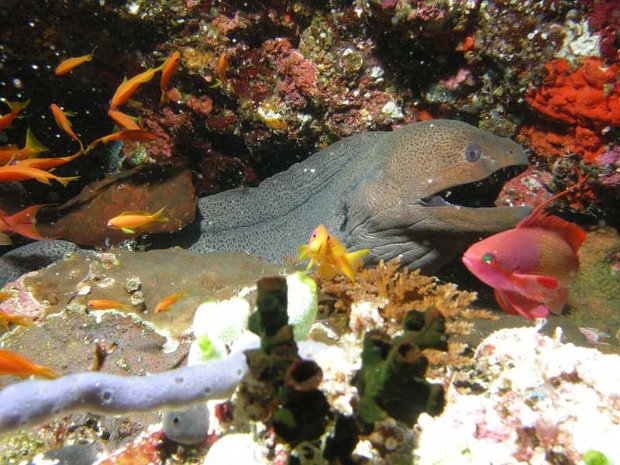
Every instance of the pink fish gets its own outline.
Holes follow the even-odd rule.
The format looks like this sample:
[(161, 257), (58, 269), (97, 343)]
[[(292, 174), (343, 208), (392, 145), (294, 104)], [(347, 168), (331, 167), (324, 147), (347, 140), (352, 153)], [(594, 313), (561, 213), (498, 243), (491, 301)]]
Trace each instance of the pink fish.
[(568, 289), (576, 275), (579, 266), (578, 251), (587, 233), (577, 225), (543, 212), (544, 208), (572, 188), (553, 196), (539, 205), (513, 229), (501, 232), (480, 241), (471, 246), (462, 257), (463, 263), (477, 278), (494, 289), (497, 302), (504, 311), (511, 314), (518, 314), (530, 320), (537, 318), (545, 318), (549, 313), (560, 314), (567, 301)]

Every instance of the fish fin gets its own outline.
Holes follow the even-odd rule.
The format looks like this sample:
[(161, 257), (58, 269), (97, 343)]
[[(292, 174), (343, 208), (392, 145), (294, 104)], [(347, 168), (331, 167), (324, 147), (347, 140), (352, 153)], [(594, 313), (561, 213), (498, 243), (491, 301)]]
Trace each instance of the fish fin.
[(340, 270), (340, 272), (346, 276), (351, 282), (355, 282), (355, 273), (350, 263), (345, 256), (343, 256), (337, 259), (336, 259), (334, 264), (336, 268)]
[(326, 263), (321, 263), (317, 268), (316, 272), (319, 277), (326, 280), (332, 280), (336, 275), (340, 274), (340, 270), (336, 266)]
[(34, 156), (40, 153), (49, 151), (49, 149), (40, 142), (34, 135), (30, 128), (28, 128), (26, 133), (26, 137), (25, 148), (29, 150), (32, 155), (30, 156)]
[(547, 306), (551, 313), (558, 315), (561, 313), (567, 302), (568, 298), (568, 288), (561, 288), (557, 290), (557, 297), (549, 302), (545, 302), (546, 307)]
[(582, 228), (575, 224), (553, 215), (548, 215), (543, 212), (545, 208), (554, 201), (580, 186), (583, 182), (574, 185), (552, 196), (535, 207), (531, 213), (517, 224), (516, 228), (539, 228), (548, 230), (559, 234), (563, 239), (567, 241), (574, 251), (577, 252), (586, 237), (586, 233)]
[(166, 105), (169, 101), (169, 99), (167, 95), (167, 91), (161, 90), (161, 94), (160, 101), (159, 105), (161, 106)]
[(352, 270), (357, 270), (363, 266), (363, 262), (364, 258), (370, 251), (370, 249), (363, 249), (348, 253), (345, 256), (351, 266)]
[(549, 312), (549, 308), (545, 305), (537, 301), (529, 299), (515, 292), (495, 289), (495, 293), (496, 299), (501, 308), (507, 313), (516, 315), (520, 315), (529, 320), (533, 320), (537, 318), (546, 318)]
[(68, 184), (68, 183), (76, 180), (80, 178), (80, 176), (74, 176), (72, 177), (56, 177), (55, 180), (56, 180), (62, 184), (65, 188)]
[(57, 372), (51, 368), (44, 366), (42, 366), (38, 365), (37, 367), (36, 365), (36, 370), (34, 373), (35, 375), (46, 378), (47, 379), (55, 379), (60, 377), (61, 375)]
[(509, 301), (506, 295), (508, 291), (503, 291), (498, 289), (494, 289), (496, 300), (502, 310), (507, 313), (516, 315), (520, 314), (513, 306)]
[(152, 220), (156, 222), (168, 222), (169, 220), (168, 218), (163, 216), (163, 212), (167, 206), (163, 206), (163, 207), (152, 215)]
[(120, 228), (122, 232), (126, 233), (127, 234), (135, 234), (135, 230), (128, 228)]
[(306, 260), (310, 258), (308, 254), (308, 248), (307, 244), (301, 244), (303, 245), (298, 246), (297, 253), (297, 257), (298, 261), (302, 261)]
[(30, 102), (29, 98), (28, 100), (21, 102), (6, 101), (6, 104), (9, 106), (10, 110), (19, 113), (25, 109), (28, 105)]
[(550, 231), (560, 236), (570, 245), (574, 252), (578, 252), (587, 235), (587, 233), (578, 225), (565, 220), (557, 216), (540, 213), (527, 223), (526, 227), (531, 228), (538, 228)]
[(548, 302), (556, 298), (558, 294), (558, 282), (555, 278), (548, 276), (529, 274), (521, 274), (515, 273), (510, 276), (510, 281), (515, 287), (515, 293), (516, 292), (531, 300), (541, 302)]

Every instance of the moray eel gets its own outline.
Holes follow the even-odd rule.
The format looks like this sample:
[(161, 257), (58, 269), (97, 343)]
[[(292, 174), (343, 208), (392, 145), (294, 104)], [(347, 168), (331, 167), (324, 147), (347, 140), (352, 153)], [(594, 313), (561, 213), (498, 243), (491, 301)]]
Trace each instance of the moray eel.
[[(274, 262), (295, 255), (298, 246), (306, 242), (313, 229), (321, 223), (351, 250), (370, 248), (366, 264), (399, 257), (402, 265), (432, 273), (457, 255), (463, 248), (484, 236), (511, 228), (531, 210), (527, 207), (495, 207), (481, 203), (474, 207), (478, 196), (504, 168), (527, 166), (527, 158), (520, 146), (511, 140), (499, 137), (462, 122), (450, 120), (434, 120), (409, 124), (391, 132), (367, 132), (351, 136), (333, 144), (288, 169), (265, 180), (258, 187), (234, 189), (200, 199), (197, 203), (201, 217), (198, 234), (186, 243), (193, 252), (226, 251), (246, 251)], [(58, 240), (31, 244), (28, 250), (17, 249), (0, 258), (0, 283), (32, 268), (26, 261), (32, 254), (49, 260), (35, 262), (41, 266), (58, 258), (59, 250), (69, 245)]]
[(465, 201), (471, 203), (484, 186), (501, 169), (527, 165), (527, 158), (521, 147), (511, 140), (499, 137), (462, 122), (451, 120), (434, 120), (409, 124), (392, 132), (367, 132), (351, 136), (336, 143), (264, 181), (257, 188), (241, 188), (202, 198), (198, 203), (201, 216), (200, 238), (189, 248), (196, 252), (243, 250), (275, 262), (294, 255), (299, 245), (307, 241), (313, 229), (321, 223), (351, 250), (370, 248), (366, 264), (399, 257), (402, 265), (432, 273), (453, 258), (467, 245), (484, 236), (511, 228), (530, 211), (529, 207), (468, 207), (455, 203), (459, 197), (458, 189), (466, 187)]

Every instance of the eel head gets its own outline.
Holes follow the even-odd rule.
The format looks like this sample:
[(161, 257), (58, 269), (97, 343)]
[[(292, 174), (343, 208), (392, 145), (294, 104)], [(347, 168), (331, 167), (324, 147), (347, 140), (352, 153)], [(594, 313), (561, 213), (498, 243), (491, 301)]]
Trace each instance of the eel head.
[(382, 153), (382, 167), (358, 186), (348, 200), (346, 225), (341, 229), (347, 245), (353, 249), (370, 248), (369, 263), (400, 257), (402, 266), (422, 269), (426, 272), (433, 272), (452, 259), (466, 246), (487, 235), (511, 228), (529, 213), (529, 207), (496, 207), (493, 203), (507, 177), (515, 175), (527, 166), (528, 160), (522, 148), (511, 140), (499, 137), (462, 122), (449, 120), (435, 120), (407, 125), (389, 134), (374, 148)]

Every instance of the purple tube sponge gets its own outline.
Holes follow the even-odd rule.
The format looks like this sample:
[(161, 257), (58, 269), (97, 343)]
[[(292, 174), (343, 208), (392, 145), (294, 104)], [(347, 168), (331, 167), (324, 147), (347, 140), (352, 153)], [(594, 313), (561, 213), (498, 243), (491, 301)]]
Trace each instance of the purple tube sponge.
[(143, 411), (187, 405), (215, 398), (224, 398), (229, 396), (246, 374), (248, 370), (244, 353), (236, 352), (225, 358), (213, 360), (203, 364), (182, 368), (148, 376), (134, 376), (126, 377), (92, 372), (69, 375), (51, 381), (31, 380), (9, 385), (0, 392), (0, 434), (43, 421), (51, 417), (72, 411), (80, 410), (106, 414), (124, 414), (134, 411)]

